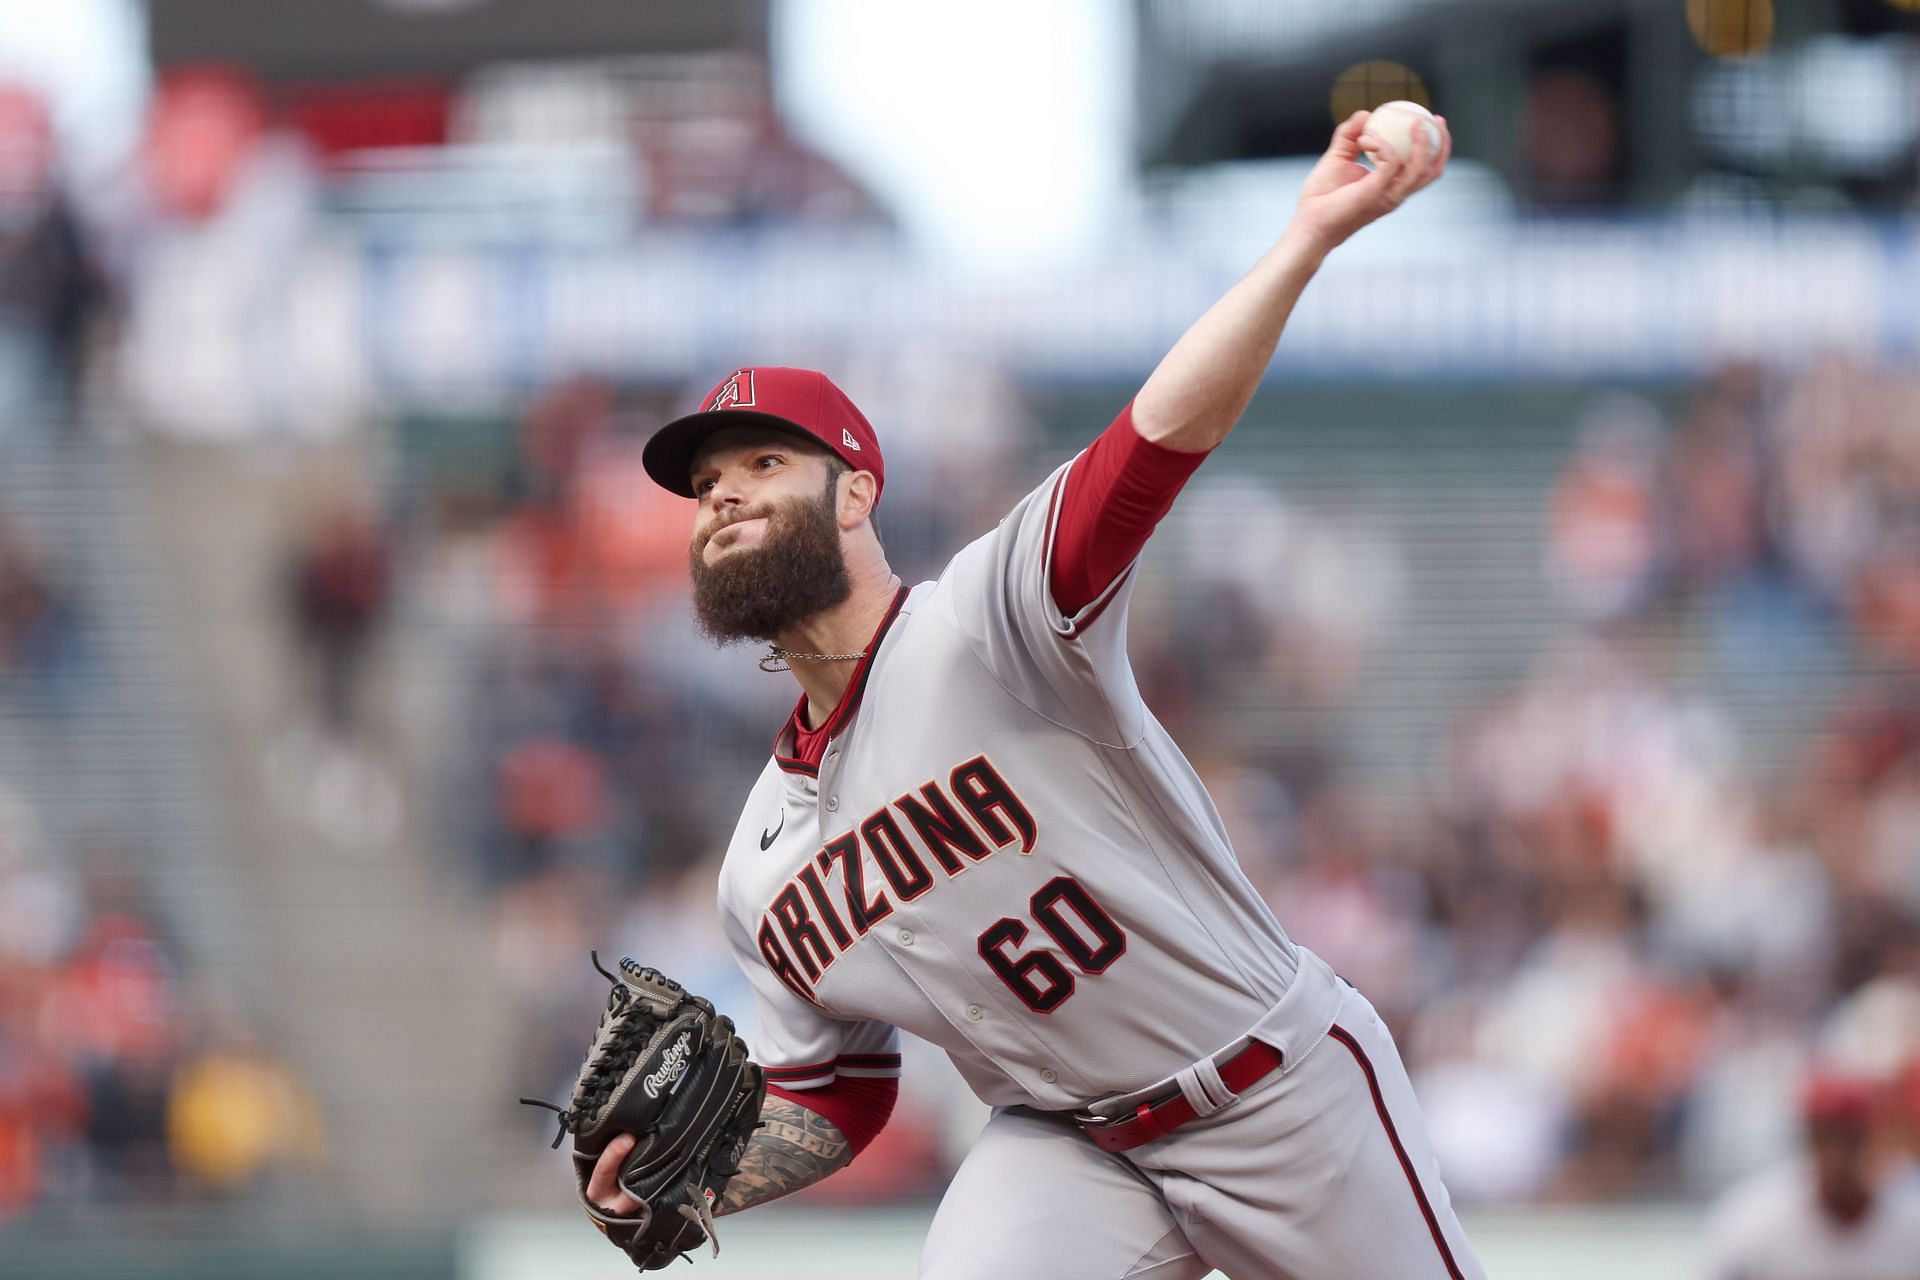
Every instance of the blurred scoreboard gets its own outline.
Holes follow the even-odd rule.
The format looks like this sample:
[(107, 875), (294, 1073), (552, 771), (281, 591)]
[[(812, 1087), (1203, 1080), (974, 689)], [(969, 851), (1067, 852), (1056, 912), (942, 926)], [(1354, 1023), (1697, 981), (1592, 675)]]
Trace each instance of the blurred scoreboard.
[(420, 152), (454, 143), (519, 143), (540, 146), (612, 141), (626, 146), (634, 123), (701, 112), (753, 115), (766, 95), (768, 0), (703, 0), (699, 3), (649, 4), (628, 0), (254, 0), (152, 0), (147, 9), (150, 52), (160, 77), (158, 118), (183, 101), (183, 145), (202, 154), (209, 150), (209, 121), (244, 144), (268, 121), (295, 130), (327, 161), (380, 151), (403, 152), (415, 166), (438, 163)]
[(1916, 177), (1910, 86), (1920, 35), (1920, 0), (1373, 0), (1362, 5), (1347, 0), (1140, 0), (1139, 58), (1154, 74), (1140, 76), (1139, 159), (1147, 171), (1177, 172), (1192, 167), (1318, 152), (1330, 121), (1393, 98), (1425, 102), (1448, 117), (1462, 157), (1487, 166), (1531, 207), (1569, 209), (1663, 207), (1703, 190), (1750, 190), (1754, 206), (1843, 203), (1880, 211), (1904, 208)]
[(162, 70), (196, 63), (238, 67), (265, 81), (352, 80), (397, 77), (457, 77), (483, 65), (504, 61), (730, 49), (765, 50), (768, 0), (702, 0), (698, 3), (646, 3), (640, 0), (328, 0), (153, 0), (148, 6), (151, 55)]

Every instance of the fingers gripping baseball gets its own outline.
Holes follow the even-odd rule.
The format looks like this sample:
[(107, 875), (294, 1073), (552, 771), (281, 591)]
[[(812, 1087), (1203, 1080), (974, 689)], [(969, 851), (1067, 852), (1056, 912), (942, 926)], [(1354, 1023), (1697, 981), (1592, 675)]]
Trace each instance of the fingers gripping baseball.
[[(1432, 118), (1440, 142), (1436, 148), (1425, 129), (1415, 130), (1409, 154), (1401, 156), (1390, 143), (1368, 129), (1370, 113), (1360, 110), (1337, 127), (1326, 151), (1303, 186), (1295, 220), (1319, 235), (1330, 248), (1391, 211), (1442, 174), (1453, 145), (1444, 117)], [(1363, 150), (1379, 158), (1371, 172), (1360, 161)]]
[(1362, 148), (1380, 157), (1382, 161), (1375, 171), (1388, 170), (1387, 197), (1395, 206), (1439, 177), (1451, 152), (1451, 135), (1446, 129), (1444, 117), (1434, 116), (1433, 123), (1439, 139), (1437, 147), (1426, 129), (1416, 129), (1411, 132), (1410, 154), (1404, 157), (1398, 155), (1393, 143), (1369, 131), (1363, 130), (1361, 137)]
[(1335, 128), (1326, 156), (1356, 163), (1363, 149), (1362, 136), (1371, 116), (1369, 111), (1361, 110), (1355, 112)]

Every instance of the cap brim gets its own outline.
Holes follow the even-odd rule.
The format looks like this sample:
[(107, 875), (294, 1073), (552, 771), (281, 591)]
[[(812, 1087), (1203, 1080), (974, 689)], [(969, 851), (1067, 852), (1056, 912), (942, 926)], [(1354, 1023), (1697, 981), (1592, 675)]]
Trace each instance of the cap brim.
[(690, 414), (669, 422), (658, 429), (643, 447), (642, 462), (647, 474), (661, 487), (682, 497), (696, 498), (691, 482), (691, 466), (700, 447), (714, 432), (730, 426), (759, 426), (795, 435), (819, 447), (820, 442), (809, 432), (786, 418), (747, 409), (723, 409)]

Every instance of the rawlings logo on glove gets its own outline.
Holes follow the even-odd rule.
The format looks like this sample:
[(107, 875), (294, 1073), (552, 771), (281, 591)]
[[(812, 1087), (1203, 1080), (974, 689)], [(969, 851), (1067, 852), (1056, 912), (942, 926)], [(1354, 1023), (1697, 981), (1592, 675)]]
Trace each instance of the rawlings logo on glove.
[(679, 1079), (687, 1067), (690, 1033), (681, 1036), (667, 1052), (664, 1061), (659, 1069), (645, 1077), (643, 1084), (644, 1091), (649, 1098), (657, 1098), (662, 1087)]
[[(616, 975), (600, 967), (596, 954), (593, 964), (612, 985), (607, 1006), (567, 1108), (524, 1097), (521, 1102), (553, 1109), (560, 1116), (555, 1148), (571, 1133), (577, 1190), (589, 1218), (644, 1271), (661, 1268), (706, 1242), (718, 1251), (712, 1208), (734, 1172), (757, 1123), (766, 1088), (760, 1066), (751, 1062), (730, 1020), (668, 978), (623, 956)], [(643, 1207), (633, 1215), (612, 1215), (588, 1200), (587, 1186), (595, 1164), (614, 1136), (632, 1134), (636, 1143), (621, 1164), (618, 1182)]]

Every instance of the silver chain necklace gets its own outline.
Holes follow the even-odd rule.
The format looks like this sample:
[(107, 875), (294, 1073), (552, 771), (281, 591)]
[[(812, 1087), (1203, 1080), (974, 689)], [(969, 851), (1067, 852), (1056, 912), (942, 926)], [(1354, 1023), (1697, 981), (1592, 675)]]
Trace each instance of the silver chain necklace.
[(785, 672), (791, 670), (786, 660), (795, 658), (816, 661), (858, 661), (867, 657), (869, 651), (854, 653), (832, 654), (791, 651), (770, 644), (768, 653), (759, 659), (760, 670), (771, 673)]

